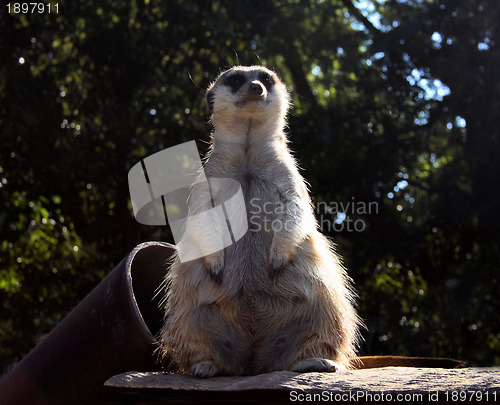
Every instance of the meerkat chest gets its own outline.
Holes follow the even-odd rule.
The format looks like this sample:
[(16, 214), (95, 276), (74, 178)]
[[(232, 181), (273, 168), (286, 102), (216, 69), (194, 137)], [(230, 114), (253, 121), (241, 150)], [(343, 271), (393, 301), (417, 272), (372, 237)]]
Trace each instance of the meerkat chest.
[(247, 210), (266, 212), (270, 215), (271, 205), (278, 201), (281, 194), (285, 192), (283, 184), (283, 178), (289, 177), (283, 172), (286, 172), (286, 168), (282, 168), (282, 163), (278, 161), (269, 159), (256, 162), (248, 156), (239, 157), (236, 162), (221, 162), (219, 155), (217, 158), (209, 162), (206, 172), (209, 177), (214, 177), (227, 178), (235, 180), (241, 188), (246, 205)]
[[(276, 227), (279, 221), (278, 217), (280, 210), (278, 185), (276, 182), (270, 167), (263, 167), (250, 162), (246, 162), (238, 167), (233, 167), (223, 173), (219, 172), (215, 176), (233, 179), (240, 185), (246, 211), (241, 213), (247, 217), (248, 230), (243, 237), (225, 249), (225, 279), (233, 285), (245, 284), (249, 278), (267, 278), (267, 266), (269, 250)], [(248, 287), (242, 288), (245, 292)], [(210, 168), (208, 173), (212, 175)], [(216, 166), (220, 169), (221, 165)]]
[(283, 190), (280, 190), (279, 180), (276, 175), (270, 167), (261, 167), (251, 164), (247, 164), (240, 173), (238, 173), (235, 179), (240, 183), (245, 201), (250, 228), (250, 230), (255, 230), (256, 225), (262, 225), (267, 221), (271, 220), (282, 214), (285, 208), (281, 196)]

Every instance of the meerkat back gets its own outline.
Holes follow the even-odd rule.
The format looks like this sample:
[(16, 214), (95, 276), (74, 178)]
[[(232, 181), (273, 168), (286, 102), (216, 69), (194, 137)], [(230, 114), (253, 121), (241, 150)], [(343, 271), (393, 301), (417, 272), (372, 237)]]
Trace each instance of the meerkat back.
[[(165, 319), (161, 335), (162, 352), (178, 370), (198, 376), (253, 374), (278, 370), (309, 371), (330, 371), (349, 367), (349, 358), (353, 356), (357, 333), (358, 319), (353, 307), (353, 295), (349, 280), (329, 241), (319, 233), (306, 186), (288, 149), (284, 128), (289, 99), (285, 86), (271, 70), (256, 66), (244, 67), (238, 66), (222, 73), (208, 89), (207, 96), (214, 127), (211, 149), (204, 171), (209, 185), (217, 183), (211, 179), (229, 179), (238, 183), (245, 203), (240, 218), (248, 230), (240, 239), (220, 250), (189, 261), (176, 260), (168, 271), (165, 296)], [(194, 184), (189, 200), (189, 216), (195, 218), (214, 207), (213, 201), (224, 201), (231, 197), (231, 188), (217, 187), (208, 190), (206, 186)], [(217, 228), (187, 221), (185, 236), (179, 244), (182, 249), (200, 251), (204, 245), (222, 238)]]

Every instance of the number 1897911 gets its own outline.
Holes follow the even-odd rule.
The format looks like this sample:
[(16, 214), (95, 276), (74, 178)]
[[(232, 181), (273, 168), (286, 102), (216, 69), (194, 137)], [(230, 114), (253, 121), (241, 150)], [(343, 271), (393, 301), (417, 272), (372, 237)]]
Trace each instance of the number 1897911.
[(57, 3), (54, 4), (38, 2), (31, 2), (29, 3), (8, 3), (7, 6), (9, 14), (34, 14), (36, 13), (41, 14), (46, 13), (51, 14), (49, 13), (54, 13), (59, 14), (59, 4)]

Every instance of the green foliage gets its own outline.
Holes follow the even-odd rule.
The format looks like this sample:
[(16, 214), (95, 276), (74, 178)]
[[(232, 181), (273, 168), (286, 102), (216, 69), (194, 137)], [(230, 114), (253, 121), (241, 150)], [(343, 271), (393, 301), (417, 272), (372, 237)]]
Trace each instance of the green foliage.
[[(143, 0), (127, 2), (115, 0), (99, 4), (78, 1), (60, 3), (60, 14), (9, 15), (5, 6), (0, 12), (0, 249), (0, 298), (4, 304), (0, 317), (0, 364), (5, 367), (18, 360), (117, 263), (139, 242), (154, 239), (171, 240), (168, 229), (141, 226), (134, 221), (128, 195), (127, 172), (138, 160), (167, 147), (195, 138), (201, 151), (205, 149), (210, 128), (203, 90), (220, 70), (235, 64), (266, 64), (277, 71), (293, 92), (293, 108), (289, 118), (290, 138), (316, 203), (375, 203), (376, 210), (346, 210), (344, 217), (331, 210), (317, 210), (321, 224), (337, 223), (336, 229), (322, 227), (336, 242), (359, 292), (359, 311), (368, 327), (360, 353), (454, 356), (478, 364), (500, 364), (500, 321), (498, 317), (499, 244), (500, 156), (498, 125), (500, 87), (497, 80), (500, 4), (484, 0), (391, 1), (307, 0), (179, 1)], [(363, 225), (362, 231), (348, 231), (347, 220)]]
[(48, 332), (54, 325), (69, 310), (68, 306), (78, 298), (80, 284), (88, 279), (88, 275), (79, 275), (77, 271), (84, 271), (87, 255), (80, 239), (75, 232), (73, 224), (63, 215), (59, 205), (61, 200), (60, 196), (53, 196), (50, 200), (42, 196), (31, 201), (26, 192), (13, 192), (10, 201), (6, 201), (2, 224), (2, 234), (8, 238), (1, 240), (0, 273), (0, 294), (3, 298), (2, 319), (0, 326), (0, 337), (2, 344), (0, 351), (2, 358), (18, 358), (20, 351), (25, 352), (33, 346), (32, 339)]

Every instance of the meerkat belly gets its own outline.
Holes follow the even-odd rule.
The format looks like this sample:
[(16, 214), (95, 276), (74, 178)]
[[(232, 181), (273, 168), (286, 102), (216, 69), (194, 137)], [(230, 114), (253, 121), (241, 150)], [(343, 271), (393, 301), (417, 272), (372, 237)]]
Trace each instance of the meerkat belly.
[(246, 207), (246, 212), (248, 224), (248, 231), (241, 239), (226, 249), (226, 256), (225, 265), (227, 273), (235, 273), (244, 282), (257, 279), (268, 278), (268, 262), (269, 250), (274, 233), (280, 225), (275, 213), (276, 187), (268, 181), (251, 173), (245, 173), (235, 178), (241, 185)]
[[(284, 306), (290, 306), (289, 311), (297, 301), (305, 300), (307, 292), (303, 291), (307, 283), (302, 274), (291, 277), (288, 273), (295, 269), (284, 269), (285, 275), (278, 280), (271, 279), (269, 269), (269, 255), (274, 233), (281, 231), (282, 223), (282, 210), (285, 209), (280, 202), (276, 185), (265, 178), (250, 174), (246, 174), (234, 178), (240, 183), (246, 203), (246, 211), (248, 223), (248, 231), (240, 240), (225, 249), (225, 258), (224, 281), (231, 291), (235, 291), (234, 286), (238, 286), (238, 293), (234, 296), (243, 312), (248, 313), (254, 322), (259, 323), (261, 319), (265, 319), (279, 307)], [(254, 325), (259, 330), (263, 331), (258, 325)]]

